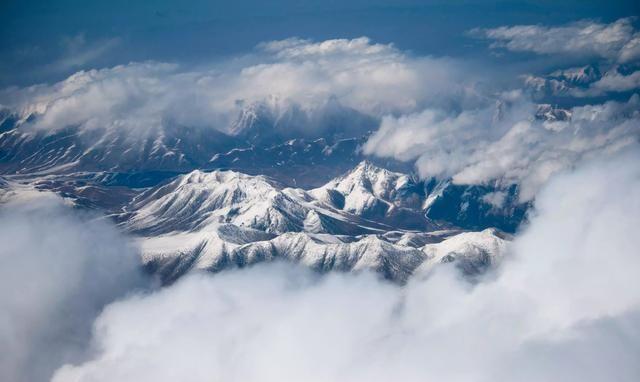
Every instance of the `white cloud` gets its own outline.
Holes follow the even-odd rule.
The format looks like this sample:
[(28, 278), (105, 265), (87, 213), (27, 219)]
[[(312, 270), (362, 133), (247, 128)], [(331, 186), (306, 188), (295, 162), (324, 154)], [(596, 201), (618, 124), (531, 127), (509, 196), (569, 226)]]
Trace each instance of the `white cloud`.
[(123, 295), (133, 287), (144, 285), (137, 257), (113, 226), (72, 212), (62, 204), (60, 198), (48, 194), (29, 192), (28, 197), (16, 196), (4, 198), (0, 209), (0, 312), (0, 380), (17, 382), (46, 381), (58, 366), (65, 362), (78, 362), (83, 359), (90, 337), (91, 323), (104, 305)]
[(601, 76), (598, 70), (592, 66), (588, 66), (558, 70), (544, 76), (527, 75), (523, 75), (524, 84), (527, 89), (533, 91), (534, 96), (543, 97), (548, 95), (566, 97), (575, 97), (579, 98), (586, 97), (595, 97), (609, 94), (633, 91), (640, 88), (640, 71), (635, 71), (625, 74), (620, 71), (621, 67), (617, 65), (611, 67)]
[(460, 81), (471, 78), (460, 63), (450, 59), (409, 56), (389, 45), (374, 44), (365, 38), (350, 40), (332, 40), (316, 43), (307, 40), (291, 39), (263, 44), (251, 56), (206, 68), (190, 69), (163, 63), (133, 63), (108, 69), (81, 71), (61, 82), (51, 85), (40, 85), (22, 89), (7, 89), (0, 95), (0, 102), (20, 112), (25, 118), (34, 112), (39, 117), (30, 124), (35, 128), (52, 130), (78, 125), (85, 127), (124, 128), (134, 131), (171, 123), (193, 126), (213, 127), (225, 131), (242, 107), (258, 102), (266, 105), (279, 118), (286, 119), (286, 115), (294, 107), (306, 114), (324, 108), (329, 101), (374, 117), (389, 113), (404, 113), (416, 110), (428, 103), (445, 104), (470, 102), (479, 96), (474, 94), (473, 81)]
[(622, 48), (619, 55), (618, 60), (622, 63), (628, 63), (640, 60), (640, 33), (636, 32), (633, 36)]
[(571, 95), (578, 97), (598, 96), (613, 92), (623, 92), (635, 90), (640, 88), (640, 71), (636, 71), (627, 75), (622, 74), (614, 70), (615, 71), (608, 72), (600, 79), (590, 84), (588, 88), (583, 90), (581, 89), (575, 88), (571, 90)]
[(274, 53), (278, 57), (291, 59), (292, 58), (300, 58), (307, 59), (313, 56), (317, 58), (340, 55), (348, 57), (355, 52), (364, 56), (377, 56), (382, 55), (386, 56), (401, 55), (391, 44), (381, 44), (373, 43), (366, 37), (352, 39), (338, 39), (328, 40), (317, 43), (313, 43), (308, 40), (293, 38), (277, 41), (273, 41), (261, 44), (261, 48), (268, 52)]
[(492, 48), (502, 48), (516, 52), (531, 52), (539, 54), (566, 54), (580, 56), (594, 56), (620, 62), (630, 62), (640, 58), (640, 33), (635, 31), (633, 24), (633, 18), (623, 18), (609, 24), (605, 24), (586, 20), (555, 27), (536, 25), (526, 25), (506, 26), (490, 29), (474, 29), (471, 34), (485, 37), (496, 41), (492, 44)]
[(494, 192), (488, 193), (482, 197), (482, 200), (487, 203), (493, 206), (493, 208), (499, 209), (503, 207), (507, 197), (508, 196), (506, 192), (501, 191), (498, 191)]
[[(447, 177), (457, 172), (461, 162), (466, 161), (477, 145), (488, 145), (494, 132), (490, 127), (493, 110), (488, 108), (478, 110), (464, 111), (456, 115), (440, 110), (428, 109), (419, 113), (398, 117), (388, 116), (384, 118), (378, 131), (373, 134), (364, 146), (364, 153), (388, 157), (392, 157), (405, 161), (417, 159), (421, 161), (419, 167), (423, 176)], [(428, 161), (419, 159), (428, 152)]]
[[(408, 161), (415, 160), (421, 176), (453, 177), (455, 182), (476, 184), (498, 179), (508, 183), (523, 183), (522, 200), (530, 199), (551, 174), (574, 165), (586, 157), (602, 151), (614, 151), (637, 140), (637, 98), (615, 109), (626, 110), (609, 121), (599, 117), (593, 121), (578, 112), (571, 122), (544, 123), (532, 120), (534, 108), (518, 90), (495, 92), (500, 83), (479, 77), (480, 70), (448, 58), (417, 57), (401, 51), (391, 45), (373, 43), (366, 38), (314, 42), (297, 38), (261, 44), (252, 55), (209, 67), (189, 68), (163, 63), (134, 63), (106, 69), (79, 72), (60, 83), (6, 90), (0, 94), (0, 102), (21, 112), (23, 118), (34, 113), (39, 117), (24, 123), (32, 128), (53, 131), (69, 126), (120, 129), (136, 134), (162, 134), (161, 130), (151, 128), (185, 125), (234, 132), (232, 123), (242, 109), (258, 103), (268, 110), (276, 129), (321, 133), (336, 119), (340, 127), (358, 133), (381, 126), (364, 147), (364, 153)], [(511, 36), (515, 42), (520, 34), (549, 39), (548, 46), (555, 37), (578, 33), (585, 40), (568, 44), (582, 51), (587, 40), (608, 41), (597, 50), (609, 49), (633, 34), (630, 19), (623, 19), (611, 24), (576, 23), (565, 27), (506, 27), (494, 36)], [(592, 85), (594, 93), (632, 88), (639, 77), (635, 73), (626, 76), (607, 75)], [(590, 72), (580, 68), (563, 72), (563, 76), (592, 78)], [(611, 103), (590, 109), (594, 115), (617, 104)], [(342, 118), (324, 118), (334, 111)]]
[(505, 262), (501, 272), (473, 286), (458, 279), (452, 268), (440, 267), (426, 279), (415, 279), (402, 289), (378, 280), (368, 274), (319, 276), (286, 266), (262, 266), (210, 276), (204, 274), (192, 275), (156, 293), (131, 297), (108, 306), (95, 323), (94, 340), (96, 354), (85, 362), (60, 368), (53, 382), (110, 381), (172, 381), (178, 379), (194, 381), (422, 381), (426, 380), (471, 381), (635, 381), (640, 372), (636, 357), (640, 339), (640, 287), (637, 280), (639, 238), (634, 232), (640, 223), (640, 157), (637, 151), (610, 161), (592, 164), (555, 179), (540, 193), (530, 226), (515, 240), (511, 259)]
[(65, 37), (61, 42), (63, 53), (62, 57), (45, 67), (45, 70), (62, 71), (81, 68), (103, 56), (117, 46), (121, 41), (116, 38), (107, 39), (93, 42), (88, 42), (84, 33), (80, 33), (70, 37)]
[(481, 184), (497, 179), (506, 184), (521, 184), (520, 200), (531, 200), (537, 191), (554, 173), (569, 168), (590, 157), (606, 153), (613, 153), (631, 145), (637, 145), (640, 140), (640, 97), (634, 95), (626, 102), (609, 102), (602, 104), (571, 108), (571, 119), (567, 121), (541, 121), (533, 119), (534, 107), (522, 98), (501, 103), (496, 107), (465, 111), (453, 116), (449, 114), (428, 109), (420, 113), (399, 117), (388, 117), (383, 119), (380, 129), (372, 135), (364, 147), (365, 153), (407, 161), (414, 160), (421, 177), (452, 177), (456, 184)]

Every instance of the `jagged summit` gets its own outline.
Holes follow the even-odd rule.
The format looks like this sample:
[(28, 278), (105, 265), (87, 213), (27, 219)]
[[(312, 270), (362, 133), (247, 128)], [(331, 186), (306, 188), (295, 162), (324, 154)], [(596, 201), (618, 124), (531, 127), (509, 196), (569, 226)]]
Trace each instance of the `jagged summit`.
[(424, 184), (405, 174), (390, 171), (365, 160), (359, 163), (354, 169), (318, 188), (310, 191), (311, 194), (336, 208), (367, 218), (383, 221), (406, 228), (423, 229), (431, 230), (436, 229), (437, 225), (425, 218), (420, 211), (424, 202), (425, 195)]
[(377, 198), (388, 200), (396, 197), (397, 193), (408, 185), (412, 183), (411, 178), (407, 175), (390, 171), (386, 169), (379, 167), (367, 160), (363, 160), (357, 166), (347, 173), (329, 182), (321, 188), (328, 189), (333, 189), (345, 194), (364, 193), (369, 194)]
[(592, 65), (585, 65), (587, 66), (569, 68), (567, 69), (557, 70), (551, 73), (549, 77), (554, 79), (566, 81), (573, 84), (585, 85), (597, 80), (601, 77), (601, 72), (596, 66)]
[(173, 181), (163, 186), (149, 190), (135, 199), (127, 208), (131, 212), (131, 216), (125, 224), (126, 228), (134, 231), (160, 233), (176, 231), (191, 231), (201, 229), (210, 224), (219, 223), (229, 223), (276, 233), (301, 230), (308, 210), (280, 189), (276, 183), (263, 176), (252, 176), (232, 171), (219, 171), (205, 172), (197, 170), (178, 177)]

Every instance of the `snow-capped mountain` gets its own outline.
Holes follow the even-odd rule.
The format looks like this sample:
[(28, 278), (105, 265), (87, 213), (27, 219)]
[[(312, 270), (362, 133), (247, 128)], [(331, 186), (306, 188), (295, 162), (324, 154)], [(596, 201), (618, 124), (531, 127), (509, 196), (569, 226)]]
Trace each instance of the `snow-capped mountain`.
[[(322, 272), (371, 270), (390, 280), (404, 284), (412, 274), (423, 274), (439, 264), (452, 262), (466, 275), (475, 277), (497, 263), (504, 254), (508, 236), (494, 229), (477, 232), (467, 232), (450, 223), (440, 224), (428, 219), (428, 212), (447, 194), (448, 184), (433, 187), (406, 174), (390, 171), (364, 161), (346, 173), (320, 187), (308, 190), (288, 187), (273, 179), (262, 175), (254, 176), (227, 170), (204, 171), (198, 170), (177, 176), (168, 182), (143, 190), (101, 185), (112, 176), (108, 173), (77, 173), (69, 175), (42, 175), (35, 178), (11, 175), (6, 179), (0, 178), (0, 200), (28, 200), (40, 191), (57, 193), (77, 207), (113, 211), (128, 196), (131, 200), (113, 217), (122, 229), (134, 235), (147, 269), (155, 273), (165, 282), (171, 282), (192, 270), (218, 271), (267, 261), (282, 260), (296, 262)], [(421, 228), (417, 229), (409, 227), (422, 218)], [(414, 220), (402, 221), (401, 216), (407, 216)]]
[(286, 187), (272, 179), (262, 176), (252, 176), (228, 170), (207, 172), (197, 170), (181, 176), (166, 184), (149, 190), (136, 197), (125, 209), (127, 229), (136, 232), (166, 233), (199, 229), (211, 224), (228, 223), (278, 234), (288, 232), (311, 231), (317, 233), (346, 233), (388, 230), (392, 228), (434, 230), (444, 227), (431, 221), (422, 214), (425, 203), (423, 185), (406, 175), (385, 170), (364, 160), (351, 171), (319, 188), (306, 191), (302, 189)]
[[(146, 128), (134, 133), (116, 128), (70, 126), (60, 130), (36, 129), (33, 123), (40, 116), (35, 109), (28, 114), (2, 109), (0, 120), (0, 173), (24, 183), (34, 183), (40, 189), (53, 191), (76, 201), (79, 206), (116, 212), (146, 188), (162, 184), (179, 175), (198, 169), (206, 171), (225, 169), (252, 175), (264, 175), (289, 187), (306, 189), (315, 188), (310, 197), (324, 203), (337, 213), (348, 213), (361, 218), (397, 228), (427, 230), (449, 225), (478, 231), (492, 226), (512, 233), (523, 219), (527, 206), (518, 202), (517, 189), (489, 185), (477, 186), (455, 185), (445, 179), (420, 180), (408, 174), (412, 169), (406, 164), (365, 157), (358, 148), (367, 140), (367, 133), (351, 137), (342, 137), (345, 131), (340, 124), (360, 118), (334, 101), (328, 100), (322, 111), (304, 110), (305, 118), (316, 115), (322, 128), (316, 131), (313, 124), (302, 126), (309, 131), (287, 130), (293, 138), (278, 141), (283, 137), (276, 134), (267, 139), (252, 140), (245, 133), (256, 129), (270, 131), (274, 123), (288, 123), (297, 119), (287, 119), (297, 106), (274, 100), (274, 105), (252, 104), (242, 108), (233, 136), (224, 134), (213, 128), (198, 128), (170, 125)], [(322, 222), (322, 228), (316, 224), (316, 230), (336, 230), (331, 226), (343, 224), (320, 213), (317, 219), (311, 214), (309, 222)], [(359, 170), (358, 162), (373, 159), (379, 167), (394, 169), (403, 173), (367, 171)], [(381, 181), (393, 183), (385, 195), (369, 187)], [(491, 195), (503, 195), (499, 204), (486, 202)], [(330, 183), (341, 174), (345, 179)], [(294, 225), (301, 227), (304, 223), (297, 220)], [(363, 205), (354, 205), (359, 198)], [(363, 130), (369, 125), (363, 122)]]
[(585, 66), (558, 70), (542, 76), (530, 75), (524, 76), (524, 84), (535, 96), (539, 98), (568, 95), (574, 89), (586, 88), (592, 83), (602, 78), (602, 73), (596, 66), (590, 65)]
[(535, 116), (537, 119), (550, 122), (561, 121), (567, 121), (571, 119), (571, 111), (566, 109), (555, 107), (549, 104), (539, 104), (537, 108)]
[[(329, 101), (320, 112), (299, 109), (294, 105), (253, 105), (243, 108), (230, 136), (211, 129), (170, 126), (150, 128), (133, 135), (117, 129), (74, 127), (51, 131), (33, 129), (29, 122), (38, 115), (19, 116), (3, 110), (0, 128), (0, 166), (2, 194), (15, 196), (40, 191), (55, 192), (77, 207), (103, 211), (116, 220), (121, 228), (135, 236), (147, 267), (168, 283), (193, 269), (216, 271), (279, 259), (297, 262), (322, 272), (372, 270), (391, 280), (403, 283), (413, 274), (427, 272), (435, 265), (453, 261), (465, 274), (473, 276), (481, 273), (502, 257), (507, 239), (499, 230), (486, 230), (479, 233), (465, 232), (493, 227), (513, 231), (523, 218), (527, 207), (517, 203), (517, 188), (454, 185), (447, 180), (422, 180), (406, 172), (403, 164), (389, 163), (394, 172), (364, 158), (358, 147), (365, 141), (371, 121)], [(362, 134), (354, 138), (342, 137), (340, 125), (347, 121), (360, 120)], [(293, 139), (280, 133), (298, 131)], [(302, 133), (297, 128), (311, 129)]]
[(508, 241), (511, 237), (495, 229), (487, 229), (480, 232), (464, 232), (450, 237), (438, 243), (432, 243), (424, 245), (421, 249), (427, 256), (427, 260), (422, 263), (418, 269), (416, 269), (416, 273), (420, 273), (427, 272), (438, 264), (444, 263), (455, 262), (457, 267), (462, 270), (465, 275), (472, 276), (481, 274), (489, 268), (496, 265), (501, 261), (502, 255), (506, 252)]
[(549, 78), (555, 79), (559, 81), (564, 81), (567, 83), (574, 85), (585, 85), (595, 81), (601, 78), (601, 72), (596, 66), (590, 65), (585, 66), (563, 69), (555, 71), (549, 74)]
[[(146, 265), (168, 282), (193, 269), (216, 271), (279, 259), (297, 262), (321, 271), (338, 270), (344, 271), (373, 270), (394, 281), (403, 282), (421, 265), (424, 271), (433, 264), (456, 260), (463, 272), (472, 275), (479, 274), (503, 254), (505, 236), (496, 230), (489, 230), (477, 235), (470, 235), (454, 228), (444, 229), (423, 215), (426, 200), (422, 194), (421, 184), (407, 175), (386, 170), (363, 161), (351, 171), (319, 188), (307, 190), (285, 187), (272, 179), (262, 176), (252, 176), (232, 171), (193, 172), (179, 176), (169, 183), (150, 189), (134, 198), (119, 217), (123, 228), (137, 235)], [(391, 222), (400, 222), (398, 210), (406, 210), (405, 215), (424, 222), (420, 230), (400, 228)]]
[(426, 218), (422, 212), (425, 205), (425, 198), (424, 185), (408, 175), (390, 171), (376, 166), (367, 161), (363, 161), (348, 173), (331, 181), (322, 187), (309, 191), (314, 197), (336, 208), (365, 218), (383, 222), (399, 228), (412, 229), (433, 230), (440, 227)]
[(334, 98), (329, 98), (323, 103), (310, 107), (304, 107), (297, 103), (275, 96), (271, 96), (264, 100), (243, 106), (229, 128), (230, 133), (255, 145), (263, 145), (276, 144), (285, 140), (296, 138), (318, 139), (324, 137), (343, 138), (346, 131), (345, 127), (348, 126), (350, 136), (359, 136), (375, 129), (377, 125), (376, 119), (351, 108), (343, 106)]
[(136, 198), (129, 207), (134, 211), (126, 224), (129, 229), (140, 232), (161, 233), (176, 231), (188, 231), (200, 229), (209, 224), (228, 223), (262, 230), (269, 233), (281, 233), (301, 230), (308, 210), (266, 178), (262, 176), (251, 176), (231, 171), (215, 171), (208, 173), (196, 170), (188, 174), (184, 175), (165, 185), (145, 193)]
[[(490, 229), (482, 232), (460, 233), (456, 231), (444, 231), (420, 234), (410, 232), (392, 231), (382, 234), (372, 234), (355, 236), (318, 234), (303, 232), (291, 232), (267, 238), (265, 232), (224, 224), (210, 231), (202, 231), (197, 233), (164, 235), (138, 239), (146, 266), (161, 277), (164, 282), (171, 282), (190, 271), (196, 270), (219, 271), (230, 268), (247, 266), (262, 262), (278, 260), (292, 261), (322, 272), (372, 270), (390, 280), (401, 283), (406, 282), (411, 275), (428, 273), (436, 264), (453, 263), (467, 276), (477, 276), (499, 263), (507, 248), (508, 237), (498, 231)], [(423, 241), (433, 242), (421, 247), (415, 244), (416, 234)]]
[(357, 150), (365, 141), (364, 137), (339, 139), (331, 141), (324, 138), (313, 139), (295, 138), (277, 144), (262, 146), (252, 146), (241, 148), (235, 148), (227, 152), (215, 154), (207, 164), (207, 168), (222, 169), (230, 169), (253, 175), (266, 175), (276, 179), (288, 185), (298, 187), (316, 187), (349, 170), (364, 158)]
[(180, 176), (168, 184), (150, 190), (138, 196), (126, 207), (121, 219), (126, 219), (122, 226), (133, 232), (159, 234), (200, 230), (223, 223), (233, 224), (240, 227), (255, 229), (268, 233), (279, 234), (306, 230), (318, 233), (359, 233), (383, 230), (384, 224), (363, 219), (357, 215), (352, 215), (336, 210), (321, 201), (314, 199), (312, 195), (301, 189), (287, 188), (264, 176), (252, 176), (232, 171), (215, 171), (207, 173), (196, 170), (188, 174)]
[(234, 138), (212, 129), (192, 128), (180, 126), (147, 129), (134, 133), (123, 129), (113, 128), (87, 128), (71, 126), (60, 130), (51, 131), (33, 128), (13, 115), (6, 117), (0, 128), (0, 171), (7, 173), (29, 174), (46, 172), (51, 173), (69, 173), (75, 171), (125, 171), (162, 170), (185, 171), (205, 164), (217, 152), (229, 150), (239, 144)]

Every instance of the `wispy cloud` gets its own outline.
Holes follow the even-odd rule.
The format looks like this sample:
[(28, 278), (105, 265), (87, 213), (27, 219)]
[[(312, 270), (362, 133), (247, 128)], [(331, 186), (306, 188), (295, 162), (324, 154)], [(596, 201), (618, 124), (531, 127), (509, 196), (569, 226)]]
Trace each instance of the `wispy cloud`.
[[(38, 129), (56, 130), (70, 126), (128, 129), (132, 130), (162, 126), (166, 121), (184, 125), (210, 127), (225, 131), (242, 108), (258, 103), (271, 111), (277, 119), (286, 120), (286, 115), (305, 114), (309, 116), (330, 102), (376, 117), (389, 113), (411, 112), (428, 103), (461, 103), (474, 98), (472, 80), (462, 85), (459, 79), (468, 77), (461, 63), (445, 58), (411, 57), (388, 45), (375, 44), (364, 38), (352, 40), (331, 40), (317, 43), (305, 40), (293, 39), (262, 44), (249, 60), (234, 61), (197, 70), (186, 70), (177, 65), (162, 63), (135, 63), (107, 69), (81, 71), (58, 83), (5, 91), (0, 101), (26, 117), (32, 114), (36, 117), (31, 126)], [(313, 123), (291, 123), (299, 128), (314, 129)]]
[(640, 33), (636, 31), (633, 25), (634, 18), (623, 18), (609, 24), (605, 24), (588, 20), (576, 22), (560, 26), (525, 25), (505, 26), (489, 29), (475, 29), (471, 31), (472, 35), (494, 40), (491, 47), (495, 49), (500, 48), (515, 52), (531, 52), (539, 54), (574, 55), (583, 57), (593, 56), (623, 63), (632, 61), (640, 58)]
[(62, 48), (62, 56), (52, 63), (47, 65), (47, 70), (59, 72), (63, 72), (71, 70), (86, 69), (87, 65), (102, 57), (108, 53), (119, 44), (120, 39), (116, 38), (107, 39), (96, 41), (88, 41), (83, 33), (74, 36), (63, 38), (60, 44)]
[(601, 78), (593, 82), (585, 89), (575, 88), (570, 90), (570, 94), (577, 97), (588, 97), (599, 96), (611, 93), (633, 91), (640, 88), (640, 71), (636, 71), (626, 75), (613, 70), (612, 72), (608, 72)]

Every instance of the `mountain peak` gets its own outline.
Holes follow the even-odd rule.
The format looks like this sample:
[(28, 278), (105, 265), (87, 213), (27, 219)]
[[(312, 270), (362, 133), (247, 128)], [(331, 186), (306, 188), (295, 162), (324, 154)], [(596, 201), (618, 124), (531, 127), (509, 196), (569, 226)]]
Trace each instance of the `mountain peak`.
[(549, 77), (558, 79), (559, 80), (563, 80), (571, 83), (584, 85), (592, 82), (600, 78), (601, 74), (597, 67), (590, 65), (585, 65), (587, 66), (569, 68), (567, 69), (557, 70), (549, 75)]
[(392, 190), (396, 190), (410, 181), (410, 177), (405, 174), (393, 172), (375, 165), (367, 160), (363, 160), (354, 168), (345, 174), (327, 183), (323, 188), (332, 188), (337, 190), (346, 195), (351, 193), (360, 189), (377, 197), (382, 197), (389, 194)]
[(348, 172), (346, 176), (349, 174), (360, 174), (369, 177), (378, 175), (382, 174), (387, 176), (391, 174), (404, 175), (399, 173), (394, 173), (384, 168), (378, 166), (374, 164), (369, 160), (365, 159), (358, 163), (358, 165)]
[(433, 228), (433, 224), (421, 214), (420, 210), (424, 192), (423, 187), (420, 183), (416, 183), (409, 175), (390, 171), (377, 166), (369, 161), (364, 160), (350, 171), (320, 187), (309, 192), (314, 197), (334, 207), (370, 220), (379, 221), (409, 229), (424, 229), (428, 227)]
[(253, 176), (231, 171), (219, 171), (206, 172), (195, 170), (190, 173), (180, 176), (172, 182), (144, 193), (133, 202), (130, 207), (135, 213), (129, 220), (128, 229), (139, 232), (165, 233), (180, 230), (199, 230), (211, 224), (230, 223), (245, 227), (261, 229), (267, 232), (284, 232), (290, 230), (298, 230), (307, 212), (303, 207), (293, 202), (279, 187), (264, 176)]

